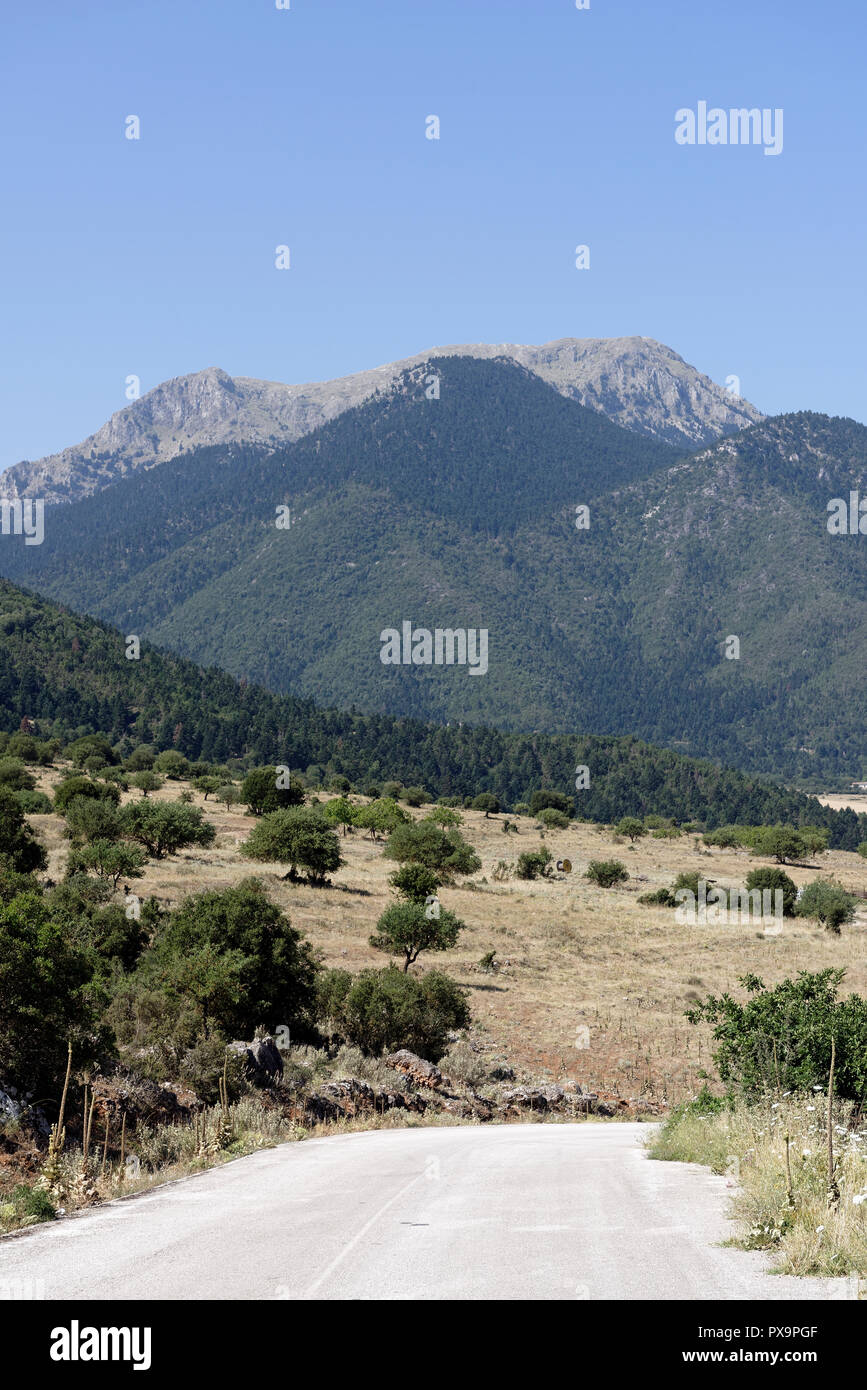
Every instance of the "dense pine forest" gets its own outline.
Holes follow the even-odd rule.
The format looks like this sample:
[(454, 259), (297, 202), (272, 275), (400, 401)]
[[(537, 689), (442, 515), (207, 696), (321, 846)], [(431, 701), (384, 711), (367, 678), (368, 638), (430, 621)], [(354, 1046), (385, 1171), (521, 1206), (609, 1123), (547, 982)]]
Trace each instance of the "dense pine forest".
[[(75, 614), (0, 580), (0, 727), (14, 733), (28, 720), (39, 737), (67, 742), (89, 733), (102, 733), (125, 753), (143, 742), (203, 763), (281, 764), (298, 771), (342, 776), (360, 789), (387, 778), (424, 787), (432, 797), (468, 797), (490, 791), (507, 809), (543, 787), (572, 799), (579, 818), (607, 823), (623, 815), (659, 814), (712, 829), (727, 823), (815, 825), (827, 828), (833, 848), (854, 849), (867, 838), (867, 817), (823, 807), (815, 798), (707, 761), (688, 758), (629, 737), (515, 735), (469, 724), (447, 727), (404, 718), (320, 709), (312, 701), (280, 696), (143, 645), (139, 659), (127, 659), (125, 638), (107, 625)], [(588, 767), (590, 785), (576, 792), (576, 768)]]

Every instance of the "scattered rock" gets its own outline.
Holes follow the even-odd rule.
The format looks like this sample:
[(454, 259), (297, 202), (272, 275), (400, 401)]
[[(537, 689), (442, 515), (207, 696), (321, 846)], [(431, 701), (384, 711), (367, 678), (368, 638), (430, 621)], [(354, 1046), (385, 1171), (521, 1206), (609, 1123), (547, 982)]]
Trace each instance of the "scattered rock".
[(241, 1058), (245, 1073), (255, 1085), (264, 1086), (268, 1085), (283, 1075), (283, 1062), (274, 1038), (269, 1035), (249, 1042), (233, 1041), (229, 1046), (229, 1050)]
[(407, 1049), (402, 1049), (386, 1057), (386, 1064), (406, 1076), (417, 1085), (434, 1090), (446, 1091), (453, 1089), (452, 1084), (433, 1064), (417, 1056)]
[(421, 1096), (408, 1095), (396, 1090), (388, 1089), (376, 1090), (367, 1083), (354, 1078), (324, 1082), (316, 1092), (305, 1097), (303, 1104), (304, 1118), (316, 1122), (339, 1119), (365, 1113), (384, 1113), (389, 1110), (401, 1109), (423, 1114), (428, 1104)]

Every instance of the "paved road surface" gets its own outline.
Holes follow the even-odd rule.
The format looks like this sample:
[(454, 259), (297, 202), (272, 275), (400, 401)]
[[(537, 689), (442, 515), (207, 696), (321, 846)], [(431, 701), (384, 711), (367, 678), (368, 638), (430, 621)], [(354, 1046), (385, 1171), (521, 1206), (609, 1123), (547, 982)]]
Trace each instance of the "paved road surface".
[(769, 1277), (766, 1256), (716, 1246), (730, 1235), (726, 1181), (696, 1166), (650, 1161), (641, 1148), (649, 1126), (630, 1123), (581, 1123), (394, 1130), (354, 1134), (283, 1145), (171, 1185), (0, 1242), (0, 1283), (22, 1279), (44, 1282), (44, 1298), (309, 1299), (824, 1299), (838, 1286), (833, 1281)]

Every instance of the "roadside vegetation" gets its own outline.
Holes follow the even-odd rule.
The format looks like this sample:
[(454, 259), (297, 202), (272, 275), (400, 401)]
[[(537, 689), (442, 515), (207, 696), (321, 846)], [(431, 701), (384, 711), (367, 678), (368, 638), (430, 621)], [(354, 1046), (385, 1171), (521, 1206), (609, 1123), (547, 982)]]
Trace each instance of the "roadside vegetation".
[(649, 1147), (652, 1158), (701, 1163), (730, 1178), (735, 1188), (732, 1208), (741, 1228), (735, 1244), (775, 1253), (775, 1272), (794, 1275), (867, 1276), (867, 1129), (863, 1109), (867, 1086), (867, 1001), (856, 995), (837, 998), (844, 972), (830, 969), (787, 980), (770, 990), (754, 975), (741, 979), (747, 999), (709, 998), (689, 1013), (691, 1023), (711, 1022), (717, 1046), (713, 1056), (726, 1092), (715, 1097), (705, 1085), (694, 1099), (675, 1108)]
[[(244, 760), (194, 761), (178, 751), (83, 734), (66, 744), (23, 733), (0, 737), (0, 1233), (304, 1134), (359, 1127), (656, 1115), (695, 1096), (716, 1047), (720, 1084), (732, 1100), (709, 1097), (716, 1114), (687, 1107), (659, 1144), (697, 1146), (695, 1135), (754, 1112), (769, 1083), (764, 1071), (754, 1087), (726, 995), (747, 954), (774, 989), (800, 972), (846, 971), (833, 979), (841, 1008), (867, 988), (860, 895), (867, 892), (865, 857), (825, 846), (822, 834), (793, 839), (791, 826), (728, 828), (719, 838), (700, 824), (660, 814), (624, 816), (610, 824), (577, 820), (575, 799), (532, 785), (511, 805), (490, 793), (435, 798), (424, 785), (368, 776), (356, 782), (320, 764), (296, 770)], [(701, 882), (783, 891), (787, 933), (777, 941), (754, 923), (685, 929), (670, 910), (681, 887), (695, 893)], [(788, 1005), (763, 1019), (766, 1036), (777, 1041), (781, 1091), (828, 1084), (823, 1052), (787, 1076)], [(865, 1081), (837, 1033), (837, 1125), (851, 1128)], [(393, 1062), (402, 1050), (446, 1078), (433, 1083)], [(854, 1157), (840, 1167), (841, 1194), (851, 1188)]]

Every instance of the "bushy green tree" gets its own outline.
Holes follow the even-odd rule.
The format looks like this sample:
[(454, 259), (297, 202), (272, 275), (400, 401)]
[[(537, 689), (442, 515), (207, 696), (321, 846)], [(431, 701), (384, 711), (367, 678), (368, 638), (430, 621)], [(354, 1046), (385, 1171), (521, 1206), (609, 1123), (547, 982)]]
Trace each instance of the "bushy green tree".
[(385, 856), (403, 863), (418, 863), (436, 872), (444, 883), (452, 881), (458, 875), (466, 875), (477, 871), (481, 866), (481, 861), (471, 845), (466, 842), (456, 828), (445, 830), (427, 820), (415, 824), (399, 825), (392, 831), (384, 852)]
[(152, 857), (160, 859), (190, 845), (210, 846), (216, 837), (214, 827), (204, 820), (202, 809), (178, 802), (154, 802), (142, 800), (127, 804), (120, 813), (120, 829), (123, 836), (142, 845)]
[(537, 818), (540, 812), (549, 806), (560, 811), (570, 818), (575, 815), (575, 804), (572, 798), (556, 791), (540, 789), (533, 792), (530, 801), (530, 813)]
[(68, 836), (76, 841), (114, 840), (119, 837), (121, 829), (121, 817), (119, 809), (112, 801), (79, 796), (71, 800), (66, 809), (66, 828)]
[(70, 760), (75, 767), (83, 767), (87, 759), (92, 756), (97, 756), (102, 758), (106, 764), (118, 764), (120, 760), (111, 743), (103, 734), (89, 734), (75, 740), (64, 749), (64, 756)]
[(833, 934), (839, 935), (842, 925), (850, 923), (855, 915), (857, 899), (843, 889), (841, 885), (831, 880), (817, 879), (806, 886), (794, 908), (796, 915), (817, 919)]
[(16, 798), (15, 793), (4, 787), (0, 787), (0, 868), (24, 875), (47, 867), (47, 856), (45, 850), (35, 837)]
[(644, 822), (637, 818), (627, 816), (620, 819), (616, 824), (614, 828), (617, 835), (628, 838), (632, 843), (645, 836), (648, 832)]
[(4, 786), (14, 791), (34, 790), (36, 784), (33, 776), (20, 759), (11, 757), (0, 758), (0, 786)]
[(83, 776), (75, 776), (66, 779), (59, 784), (54, 793), (54, 807), (59, 814), (63, 814), (71, 801), (77, 797), (89, 797), (96, 800), (100, 799), (117, 805), (120, 800), (120, 792), (117, 786)]
[(718, 1046), (713, 1056), (722, 1080), (752, 1097), (779, 1087), (786, 1091), (803, 1091), (828, 1084), (832, 1036), (836, 1041), (835, 1092), (842, 1098), (863, 1103), (867, 1094), (867, 1002), (856, 994), (839, 1001), (837, 994), (846, 971), (830, 968), (817, 973), (800, 972), (795, 980), (788, 979), (768, 990), (760, 978), (750, 973), (739, 980), (750, 996), (744, 1004), (727, 995), (711, 996), (686, 1014), (691, 1023), (709, 1022)]
[(773, 894), (778, 890), (783, 892), (783, 914), (789, 916), (794, 915), (797, 893), (797, 887), (793, 880), (780, 868), (757, 868), (749, 872), (746, 877), (745, 885), (748, 892), (769, 890), (772, 895), (770, 902), (774, 902)]
[(807, 845), (802, 833), (793, 826), (779, 825), (760, 828), (754, 839), (756, 853), (774, 857), (780, 864), (801, 862), (807, 855)]
[(214, 795), (219, 789), (221, 785), (221, 779), (215, 776), (209, 775), (203, 775), (196, 778), (193, 783), (194, 789), (203, 794), (205, 802), (209, 795)]
[(378, 835), (388, 834), (401, 824), (411, 824), (411, 816), (391, 797), (383, 796), (358, 809), (357, 824), (361, 827), (369, 830), (371, 839), (375, 840)]
[(492, 814), (496, 814), (500, 812), (500, 803), (498, 798), (493, 793), (485, 792), (476, 796), (473, 800), (471, 809), (484, 811), (487, 819)]
[(94, 1002), (87, 992), (92, 972), (86, 954), (71, 946), (61, 925), (53, 919), (44, 897), (37, 891), (25, 892), (0, 905), (0, 1076), (4, 1081), (26, 1089), (40, 1099), (52, 1093), (65, 1064), (68, 1039), (75, 1040), (78, 1059), (92, 1056), (98, 1030)]
[(460, 826), (463, 822), (463, 818), (457, 810), (443, 805), (437, 805), (422, 819), (443, 827)]
[(255, 878), (228, 889), (201, 893), (189, 898), (161, 922), (152, 948), (142, 965), (144, 983), (158, 983), (172, 998), (176, 1012), (191, 1007), (205, 1037), (217, 1030), (227, 1039), (248, 1039), (260, 1023), (272, 1031), (283, 1025), (295, 1036), (310, 1035), (314, 1019), (317, 964), (312, 948), (277, 905), (273, 904)]
[(411, 786), (404, 789), (401, 794), (402, 800), (409, 806), (417, 808), (426, 804), (430, 801), (430, 797), (423, 787), (416, 786)]
[(420, 977), (409, 975), (391, 965), (382, 970), (366, 970), (355, 976), (340, 970), (324, 971), (318, 988), (319, 1015), (326, 1030), (373, 1056), (405, 1048), (433, 1062), (438, 1061), (447, 1049), (450, 1031), (467, 1027), (471, 1020), (465, 991), (449, 977), (436, 971), (428, 971)]
[(324, 808), (323, 813), (324, 817), (329, 823), (341, 826), (344, 836), (358, 823), (358, 808), (345, 796), (340, 796), (328, 802)]
[(161, 789), (164, 784), (164, 779), (156, 773), (150, 770), (142, 770), (133, 775), (131, 781), (133, 787), (142, 792), (143, 797), (147, 797), (150, 793)]
[(222, 784), (217, 790), (215, 794), (216, 800), (225, 805), (227, 812), (234, 805), (238, 804), (241, 798), (240, 792), (236, 784), (228, 782)]
[(545, 807), (538, 814), (537, 819), (548, 829), (567, 829), (570, 823), (569, 818), (565, 813), (553, 807)]
[(172, 780), (182, 780), (188, 776), (190, 769), (189, 760), (175, 749), (169, 749), (158, 754), (154, 761), (153, 770)]
[(141, 744), (134, 749), (124, 763), (125, 769), (129, 772), (134, 772), (152, 769), (158, 752), (152, 745)]
[(394, 955), (404, 955), (403, 969), (405, 973), (423, 951), (443, 951), (455, 946), (460, 933), (466, 925), (453, 913), (442, 908), (436, 900), (429, 904), (408, 901), (391, 904), (377, 921), (377, 932), (369, 937), (370, 946)]
[(407, 863), (389, 876), (389, 883), (406, 902), (424, 903), (426, 899), (435, 894), (441, 883), (439, 875), (419, 863)]
[[(252, 814), (259, 816), (279, 810), (302, 805), (305, 799), (305, 793), (302, 784), (295, 778), (289, 777), (289, 786), (278, 786), (278, 772), (276, 766), (253, 767), (246, 775), (241, 785), (241, 801), (247, 805)], [(286, 780), (284, 774), (280, 781)]]
[(339, 868), (342, 862), (338, 837), (316, 810), (298, 807), (268, 813), (254, 826), (247, 840), (241, 847), (242, 854), (257, 860), (283, 863), (290, 865), (288, 877), (296, 877), (299, 866), (305, 870), (308, 882), (315, 885), (323, 883), (327, 875)]
[(75, 848), (70, 852), (68, 867), (70, 873), (91, 873), (110, 882), (116, 891), (120, 879), (141, 878), (148, 856), (141, 847), (108, 839), (96, 839), (89, 843)]

